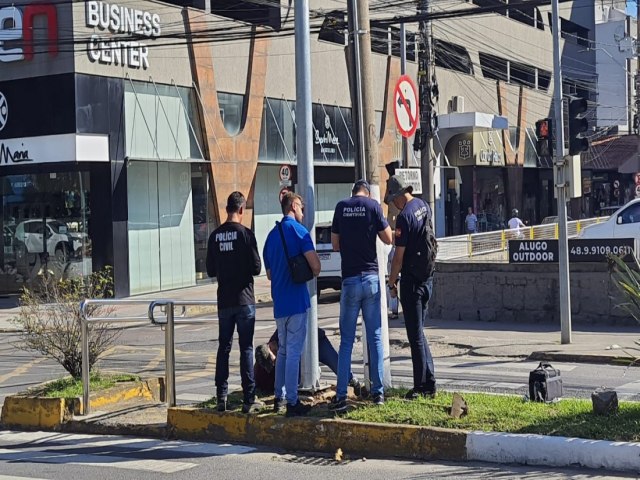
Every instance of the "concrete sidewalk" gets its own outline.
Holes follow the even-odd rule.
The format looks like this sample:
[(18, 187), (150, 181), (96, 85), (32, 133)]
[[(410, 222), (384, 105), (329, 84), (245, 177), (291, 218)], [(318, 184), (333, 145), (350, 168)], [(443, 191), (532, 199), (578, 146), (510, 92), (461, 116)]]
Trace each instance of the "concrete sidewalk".
[[(606, 363), (626, 363), (640, 355), (640, 326), (581, 326), (573, 329), (571, 344), (561, 344), (559, 326), (548, 324), (526, 324), (478, 321), (446, 321), (431, 319), (426, 332), (428, 339), (452, 345), (461, 345), (469, 348), (477, 355), (500, 357), (523, 357), (531, 359), (563, 361)], [(128, 297), (134, 299), (146, 301), (161, 299), (197, 300), (215, 300), (217, 287), (214, 282), (187, 288)], [(18, 315), (17, 297), (0, 300), (0, 332), (17, 331), (16, 326), (8, 320)], [(265, 276), (256, 278), (255, 292), (257, 303), (271, 302), (270, 283)], [(401, 318), (389, 322), (390, 339), (395, 342), (407, 341)], [(145, 315), (146, 309), (145, 304), (138, 307), (120, 307), (117, 312), (118, 316), (135, 315)], [(323, 297), (329, 294), (324, 292)]]

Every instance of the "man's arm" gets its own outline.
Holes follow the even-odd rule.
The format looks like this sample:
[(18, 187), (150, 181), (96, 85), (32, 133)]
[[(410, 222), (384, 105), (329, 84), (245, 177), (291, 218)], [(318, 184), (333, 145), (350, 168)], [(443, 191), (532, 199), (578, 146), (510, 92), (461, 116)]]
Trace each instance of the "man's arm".
[(212, 242), (213, 232), (208, 241), (208, 245), (206, 259), (206, 267), (208, 276), (212, 278), (217, 276), (217, 270), (215, 261), (214, 244), (213, 240)]
[(396, 246), (394, 254), (391, 265), (391, 271), (389, 275), (388, 282), (390, 286), (395, 286), (401, 269), (406, 246)]
[(391, 227), (387, 225), (385, 229), (378, 232), (378, 236), (385, 245), (389, 245), (391, 244), (393, 239)]
[(315, 250), (310, 250), (306, 252), (305, 251), (304, 255), (309, 264), (310, 267), (315, 278), (318, 276), (321, 270), (321, 265), (319, 257)]
[(258, 251), (257, 242), (255, 236), (251, 230), (248, 230), (249, 238), (249, 247), (251, 254), (251, 274), (255, 276), (259, 274), (262, 267), (262, 263)]
[(331, 235), (331, 241), (333, 249), (333, 251), (338, 252), (340, 251), (340, 235), (332, 232)]

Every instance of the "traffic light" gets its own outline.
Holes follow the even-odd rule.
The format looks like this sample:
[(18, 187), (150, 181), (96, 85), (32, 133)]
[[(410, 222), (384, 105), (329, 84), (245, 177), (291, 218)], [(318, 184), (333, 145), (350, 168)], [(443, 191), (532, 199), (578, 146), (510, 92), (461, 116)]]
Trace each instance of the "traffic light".
[(551, 118), (546, 118), (537, 121), (535, 125), (536, 127), (536, 135), (537, 139), (536, 146), (536, 152), (539, 157), (553, 157), (553, 123)]
[(581, 116), (587, 109), (587, 99), (580, 97), (569, 97), (568, 104), (568, 118), (569, 148), (569, 155), (579, 155), (581, 152), (589, 149), (589, 140), (580, 134), (587, 131), (588, 127), (588, 122), (585, 116)]

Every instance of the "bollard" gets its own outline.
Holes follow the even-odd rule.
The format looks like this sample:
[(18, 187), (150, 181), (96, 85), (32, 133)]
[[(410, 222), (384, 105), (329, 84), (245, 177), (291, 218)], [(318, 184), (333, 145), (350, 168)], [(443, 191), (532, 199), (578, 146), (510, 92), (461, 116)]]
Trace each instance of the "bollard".
[(167, 400), (166, 401), (168, 407), (174, 407), (176, 404), (175, 377), (174, 324), (174, 303), (171, 301), (166, 303), (166, 315), (165, 344), (165, 379)]
[(90, 392), (89, 393), (90, 385), (89, 354), (88, 321), (86, 317), (86, 303), (82, 301), (81, 310), (82, 313), (81, 318), (81, 333), (82, 365), (82, 373), (83, 395), (82, 411), (83, 415), (88, 415), (90, 412), (90, 402), (89, 398)]

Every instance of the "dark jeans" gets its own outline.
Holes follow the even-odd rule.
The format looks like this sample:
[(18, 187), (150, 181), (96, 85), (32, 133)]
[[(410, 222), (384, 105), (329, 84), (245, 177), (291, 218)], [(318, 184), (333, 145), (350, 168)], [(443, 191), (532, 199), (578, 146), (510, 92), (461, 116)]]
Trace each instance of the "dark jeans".
[(413, 369), (414, 390), (426, 392), (434, 392), (436, 387), (433, 360), (428, 343), (424, 334), (424, 327), (427, 317), (428, 309), (427, 304), (431, 295), (433, 279), (432, 277), (423, 282), (414, 279), (409, 275), (403, 275), (400, 280), (401, 300), (408, 340), (410, 345)]
[(253, 341), (255, 321), (255, 305), (237, 306), (218, 310), (219, 324), (219, 344), (216, 361), (216, 368), (215, 381), (218, 398), (226, 397), (228, 392), (229, 359), (234, 331), (237, 324), (240, 350), (240, 365), (241, 381), (245, 403), (251, 403), (255, 398), (255, 385), (253, 367)]

